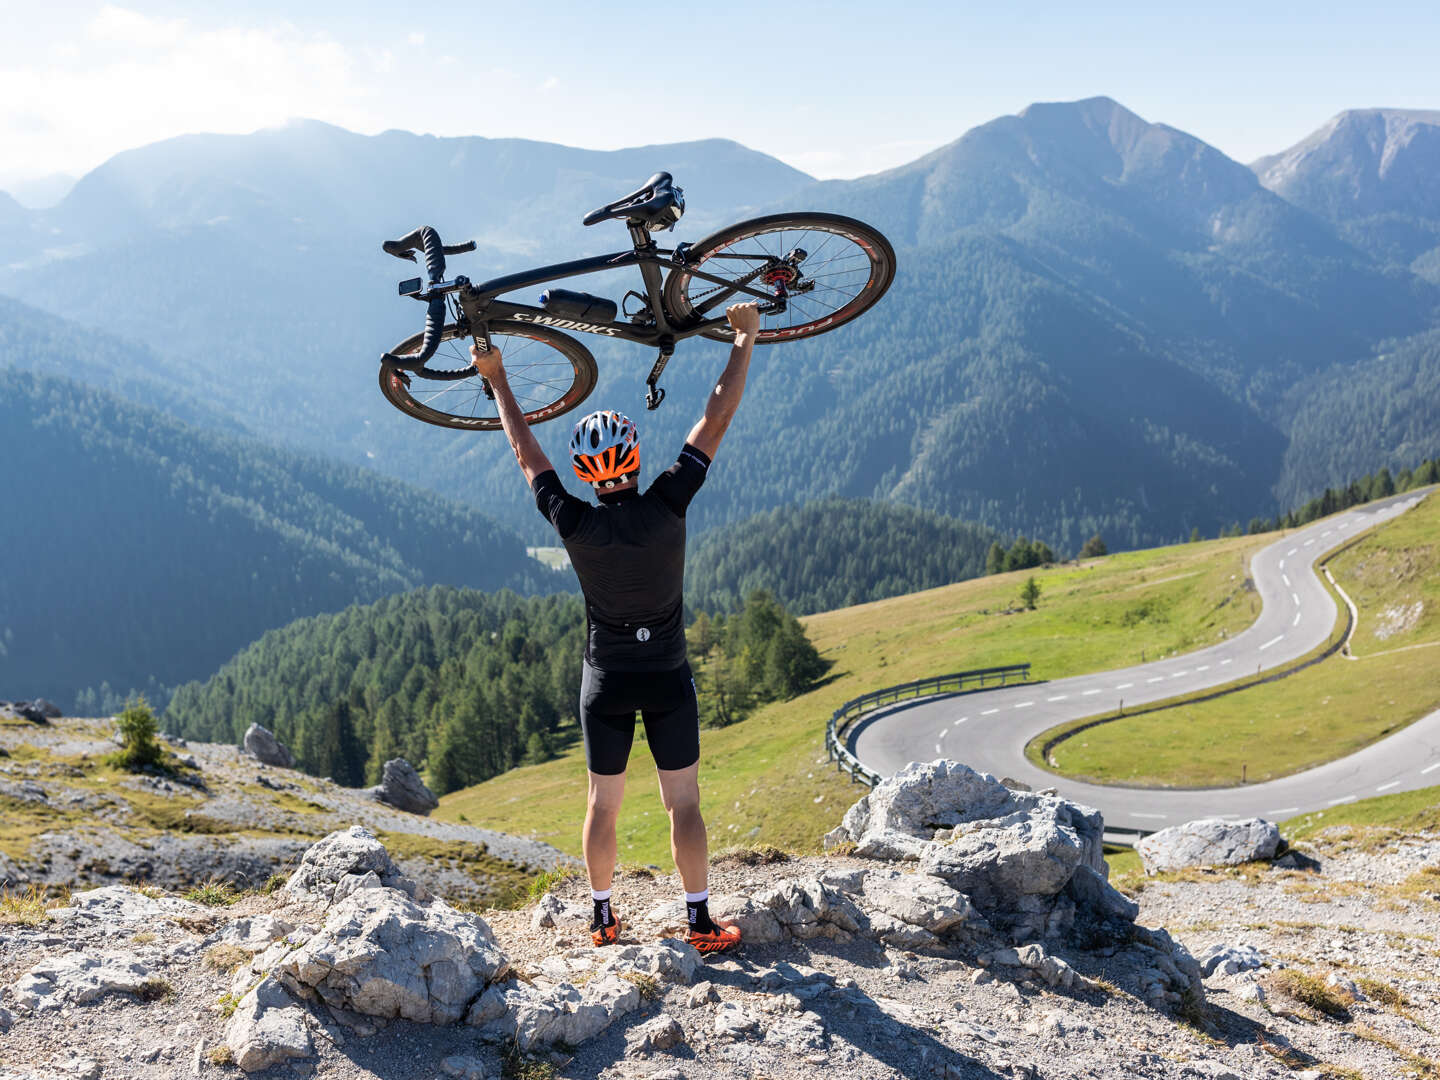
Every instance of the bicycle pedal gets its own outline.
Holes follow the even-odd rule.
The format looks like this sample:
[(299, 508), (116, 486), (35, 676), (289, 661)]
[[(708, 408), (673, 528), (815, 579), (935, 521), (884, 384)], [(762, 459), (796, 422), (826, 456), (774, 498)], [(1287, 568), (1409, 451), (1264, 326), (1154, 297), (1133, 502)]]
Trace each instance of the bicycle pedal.
[(647, 391), (646, 398), (646, 406), (648, 411), (655, 411), (663, 401), (666, 393), (664, 388), (656, 386), (651, 388)]

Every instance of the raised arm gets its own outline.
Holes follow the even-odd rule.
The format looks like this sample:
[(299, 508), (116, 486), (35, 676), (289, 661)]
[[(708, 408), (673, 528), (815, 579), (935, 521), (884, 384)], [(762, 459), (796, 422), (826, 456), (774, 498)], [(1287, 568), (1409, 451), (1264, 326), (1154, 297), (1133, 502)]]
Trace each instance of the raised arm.
[(508, 384), (500, 350), (493, 345), (487, 352), (481, 353), (473, 343), (470, 350), (473, 365), (479, 373), (487, 379), (494, 393), (503, 428), (528, 483), (532, 485), (536, 477), (553, 468), (530, 428)]
[(735, 331), (734, 343), (726, 366), (706, 404), (704, 414), (690, 432), (687, 441), (712, 460), (738, 408), (743, 394), (752, 350), (759, 327), (759, 312), (756, 303), (751, 302), (728, 306), (727, 319)]

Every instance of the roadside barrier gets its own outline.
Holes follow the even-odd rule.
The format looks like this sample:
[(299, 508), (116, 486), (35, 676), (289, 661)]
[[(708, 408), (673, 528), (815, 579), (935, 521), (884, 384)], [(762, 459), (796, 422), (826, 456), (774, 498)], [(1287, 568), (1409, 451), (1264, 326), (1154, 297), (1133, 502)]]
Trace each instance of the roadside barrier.
[(974, 691), (1005, 686), (1015, 682), (1028, 682), (1031, 664), (1027, 663), (966, 671), (923, 679), (876, 690), (846, 702), (833, 712), (827, 724), (826, 745), (828, 757), (836, 762), (839, 771), (846, 773), (855, 781), (874, 786), (882, 776), (861, 763), (843, 744), (842, 734), (850, 724), (869, 712), (904, 699)]

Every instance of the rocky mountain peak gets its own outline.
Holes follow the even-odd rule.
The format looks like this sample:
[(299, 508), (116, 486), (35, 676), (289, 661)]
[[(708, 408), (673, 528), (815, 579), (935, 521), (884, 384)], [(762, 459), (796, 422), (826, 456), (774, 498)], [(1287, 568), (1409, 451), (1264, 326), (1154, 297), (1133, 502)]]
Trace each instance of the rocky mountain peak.
[(1331, 220), (1345, 220), (1380, 213), (1408, 213), (1430, 218), (1440, 217), (1440, 186), (1435, 179), (1440, 170), (1440, 110), (1371, 109), (1346, 110), (1286, 151), (1257, 160), (1251, 166), (1263, 185), (1286, 199)]

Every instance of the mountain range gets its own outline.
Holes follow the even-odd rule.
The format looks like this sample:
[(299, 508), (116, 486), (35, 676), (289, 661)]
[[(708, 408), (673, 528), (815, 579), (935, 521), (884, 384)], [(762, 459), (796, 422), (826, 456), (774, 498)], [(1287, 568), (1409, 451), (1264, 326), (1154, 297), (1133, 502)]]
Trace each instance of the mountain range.
[[(187, 136), (120, 154), (80, 180), (55, 208), (0, 207), (0, 291), (68, 322), (144, 348), (141, 374), (106, 355), (87, 358), (86, 380), (186, 416), (369, 467), (476, 505), (536, 542), (544, 535), (502, 438), (429, 429), (394, 412), (374, 390), (376, 354), (417, 328), (419, 306), (394, 297), (394, 281), (408, 270), (379, 254), (378, 241), (430, 222), (450, 241), (477, 238), (481, 250), (450, 265), (474, 278), (625, 245), (617, 226), (583, 229), (578, 217), (664, 167), (686, 188), (688, 212), (675, 237), (692, 240), (718, 224), (767, 210), (805, 208), (851, 213), (883, 228), (899, 249), (899, 276), (889, 295), (866, 318), (820, 339), (760, 350), (741, 413), (691, 523), (696, 531), (780, 506), (835, 495), (904, 502), (1073, 549), (1098, 530), (1114, 548), (1156, 542), (1268, 513), (1358, 473), (1440, 452), (1440, 407), (1426, 390), (1440, 380), (1440, 221), (1436, 114), (1372, 109), (1343, 114), (1294, 148), (1246, 167), (1185, 132), (1143, 119), (1107, 97), (1032, 107), (981, 126), (907, 166), (858, 180), (819, 182), (771, 158), (722, 139), (601, 153), (521, 140), (449, 139), (390, 132), (369, 138), (310, 121), (245, 136)], [(686, 342), (667, 373), (668, 402), (653, 415), (641, 407), (645, 351), (587, 337), (602, 367), (592, 405), (618, 407), (641, 418), (648, 474), (667, 466), (724, 359), (723, 347)], [(536, 429), (552, 458), (561, 457), (567, 423)]]

